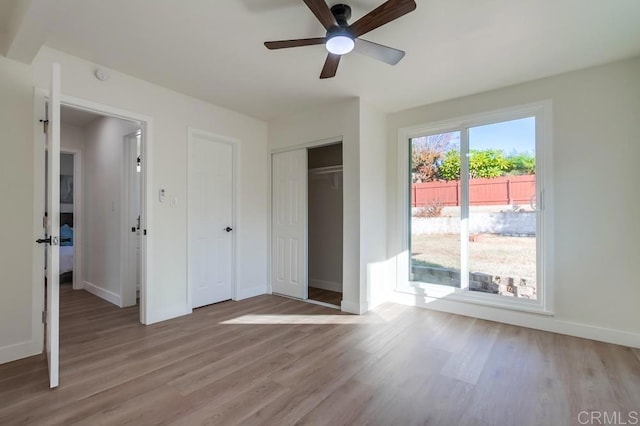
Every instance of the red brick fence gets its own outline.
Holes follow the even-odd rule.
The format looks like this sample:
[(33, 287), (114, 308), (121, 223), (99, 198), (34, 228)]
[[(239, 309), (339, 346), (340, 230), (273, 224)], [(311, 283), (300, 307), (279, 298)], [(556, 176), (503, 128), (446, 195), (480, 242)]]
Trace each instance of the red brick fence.
[[(507, 205), (512, 204), (529, 205), (536, 192), (535, 175), (524, 175), (520, 176), (511, 176), (487, 179), (470, 179), (470, 205)], [(461, 192), (460, 181), (416, 183), (412, 185), (411, 194), (413, 207), (427, 206), (436, 199), (445, 206), (460, 206)]]

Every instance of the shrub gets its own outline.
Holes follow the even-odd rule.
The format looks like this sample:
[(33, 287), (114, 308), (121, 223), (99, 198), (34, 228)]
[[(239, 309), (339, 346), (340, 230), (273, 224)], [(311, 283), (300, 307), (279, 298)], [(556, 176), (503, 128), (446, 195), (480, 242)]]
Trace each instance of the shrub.
[(494, 178), (502, 176), (509, 168), (510, 164), (504, 156), (502, 151), (498, 150), (492, 150), (488, 149), (483, 151), (473, 150), (470, 151), (469, 164), (469, 170), (471, 178)]
[[(504, 153), (500, 150), (495, 150), (487, 149), (485, 150), (471, 150), (469, 157), (469, 172), (471, 178), (495, 178), (509, 174), (514, 175), (535, 174), (535, 158), (532, 154), (524, 153), (516, 154), (505, 157)], [(460, 159), (460, 152), (455, 150), (450, 150), (445, 155), (439, 166), (438, 173), (438, 177), (448, 181), (460, 179), (461, 162)]]
[(521, 153), (517, 154), (511, 155), (507, 158), (510, 164), (510, 170), (507, 172), (512, 175), (518, 175), (535, 174), (535, 158), (532, 154), (528, 153)]
[(412, 150), (412, 163), (413, 182), (427, 182), (435, 180), (437, 178), (438, 166), (438, 161), (441, 155), (440, 153), (430, 149), (418, 149), (414, 147)]
[(451, 150), (446, 153), (444, 159), (441, 164), (439, 170), (439, 178), (449, 181), (454, 180), (458, 180), (460, 177), (460, 170), (461, 166), (460, 159), (460, 152), (455, 150)]
[(444, 207), (441, 201), (437, 199), (433, 199), (430, 203), (416, 211), (413, 215), (415, 217), (428, 218), (441, 217), (442, 213)]

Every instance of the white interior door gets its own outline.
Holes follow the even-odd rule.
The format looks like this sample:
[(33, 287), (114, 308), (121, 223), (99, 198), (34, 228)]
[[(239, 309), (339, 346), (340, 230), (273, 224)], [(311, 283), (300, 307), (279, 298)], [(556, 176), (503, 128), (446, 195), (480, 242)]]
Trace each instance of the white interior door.
[(47, 174), (47, 204), (46, 209), (48, 216), (46, 233), (51, 240), (47, 246), (46, 283), (46, 348), (51, 388), (57, 387), (59, 382), (59, 246), (60, 160), (60, 64), (53, 64), (51, 90), (49, 94), (47, 113), (48, 124), (47, 129)]
[(213, 137), (194, 132), (189, 137), (188, 180), (188, 277), (191, 294), (192, 307), (196, 308), (232, 298), (233, 240), (233, 145)]
[(140, 133), (136, 132), (124, 137), (124, 182), (125, 186), (124, 191), (126, 199), (125, 204), (125, 236), (124, 243), (126, 247), (122, 252), (123, 275), (121, 281), (122, 307), (135, 306), (137, 302), (137, 293), (140, 281), (140, 217), (141, 213), (140, 206), (140, 174), (137, 162)]
[(272, 158), (272, 292), (302, 299), (308, 298), (307, 278), (307, 153), (306, 148), (282, 153), (274, 154)]

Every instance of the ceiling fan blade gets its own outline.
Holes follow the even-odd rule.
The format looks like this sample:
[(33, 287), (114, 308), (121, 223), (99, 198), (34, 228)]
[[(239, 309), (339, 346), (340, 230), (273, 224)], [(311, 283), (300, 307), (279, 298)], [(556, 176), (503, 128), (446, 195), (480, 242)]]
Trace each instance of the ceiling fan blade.
[(329, 53), (326, 60), (322, 71), (320, 77), (320, 79), (332, 78), (336, 75), (337, 69), (342, 55), (337, 55)]
[(354, 51), (361, 54), (365, 55), (391, 65), (396, 65), (405, 55), (404, 51), (361, 39), (356, 39)]
[(304, 0), (305, 3), (312, 12), (324, 27), (327, 31), (328, 30), (333, 27), (337, 27), (338, 25), (337, 21), (331, 11), (329, 7), (324, 0)]
[(326, 38), (322, 37), (320, 38), (294, 39), (295, 40), (268, 41), (264, 43), (265, 47), (271, 50), (275, 49), (279, 49), (297, 47), (322, 44), (326, 43)]
[(351, 32), (354, 37), (359, 37), (416, 9), (416, 4), (415, 0), (388, 0), (380, 6), (358, 20), (349, 27)]

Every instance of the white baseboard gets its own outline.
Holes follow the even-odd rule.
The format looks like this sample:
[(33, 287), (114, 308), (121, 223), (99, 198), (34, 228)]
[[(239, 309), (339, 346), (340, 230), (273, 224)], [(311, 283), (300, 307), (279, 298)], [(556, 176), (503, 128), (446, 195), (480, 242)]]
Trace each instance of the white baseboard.
[(376, 298), (371, 298), (368, 304), (368, 306), (369, 310), (370, 310), (374, 309), (380, 305), (387, 302), (392, 299), (389, 297), (385, 297), (381, 296)]
[(578, 337), (631, 347), (640, 348), (640, 334), (557, 319), (552, 316), (548, 316), (489, 307), (449, 300), (431, 300), (425, 301), (424, 297), (398, 292), (394, 292), (392, 301), (397, 303), (487, 320)]
[(168, 320), (182, 316), (191, 314), (193, 309), (187, 305), (181, 305), (166, 309), (159, 312), (155, 311), (150, 312), (147, 318), (147, 325)]
[(117, 294), (108, 290), (102, 288), (96, 285), (86, 281), (83, 281), (84, 289), (90, 293), (95, 295), (119, 307), (122, 307), (121, 296)]
[(31, 341), (27, 341), (5, 346), (0, 348), (0, 364), (6, 363), (31, 356), (38, 355), (42, 352), (42, 344), (38, 345), (37, 342)]
[(265, 286), (255, 286), (257, 287), (246, 288), (242, 288), (237, 291), (237, 296), (235, 300), (238, 301), (265, 294), (267, 294), (267, 290)]
[(342, 283), (335, 282), (316, 279), (310, 277), (308, 282), (308, 286), (327, 290), (337, 292), (342, 292), (343, 288)]
[(365, 313), (368, 311), (368, 307), (366, 303), (357, 303), (345, 301), (343, 300), (341, 303), (341, 311), (353, 314), (360, 315)]

